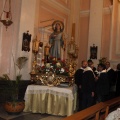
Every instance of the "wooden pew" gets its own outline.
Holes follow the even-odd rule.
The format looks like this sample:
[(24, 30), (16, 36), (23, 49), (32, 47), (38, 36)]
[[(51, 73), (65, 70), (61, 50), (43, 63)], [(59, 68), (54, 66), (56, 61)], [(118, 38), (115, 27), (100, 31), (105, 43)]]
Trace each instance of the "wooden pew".
[(99, 115), (100, 111), (106, 107), (106, 104), (105, 104), (101, 102), (88, 108), (74, 114), (63, 119), (64, 120), (86, 120), (90, 118), (90, 117), (94, 117), (94, 120), (99, 120)]
[[(117, 98), (114, 98), (110, 100), (103, 102), (104, 105), (106, 105), (105, 115), (105, 119), (110, 111), (111, 113), (111, 111), (109, 110), (116, 106), (117, 108), (120, 104), (120, 97), (115, 97)], [(116, 108), (115, 107), (115, 109), (116, 109)]]
[[(120, 97), (118, 97), (104, 102), (101, 102), (88, 108), (74, 114), (63, 119), (64, 120), (87, 120), (92, 117), (94, 117), (94, 120), (100, 120), (98, 119), (104, 120), (107, 116), (110, 111), (111, 113), (111, 108), (115, 106), (116, 104), (117, 106), (120, 105)], [(102, 114), (103, 115), (100, 114), (101, 112)]]

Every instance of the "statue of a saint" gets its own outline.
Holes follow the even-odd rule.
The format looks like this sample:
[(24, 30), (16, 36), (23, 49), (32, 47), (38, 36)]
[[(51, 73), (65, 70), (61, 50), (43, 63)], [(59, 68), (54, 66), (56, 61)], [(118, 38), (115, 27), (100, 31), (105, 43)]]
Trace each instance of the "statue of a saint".
[(56, 20), (58, 21), (54, 21), (52, 25), (52, 28), (54, 32), (50, 35), (49, 41), (50, 47), (50, 57), (59, 58), (61, 58), (61, 47), (64, 51), (65, 50), (64, 45), (65, 44), (64, 41), (63, 37), (64, 39), (63, 34), (64, 26), (63, 22)]

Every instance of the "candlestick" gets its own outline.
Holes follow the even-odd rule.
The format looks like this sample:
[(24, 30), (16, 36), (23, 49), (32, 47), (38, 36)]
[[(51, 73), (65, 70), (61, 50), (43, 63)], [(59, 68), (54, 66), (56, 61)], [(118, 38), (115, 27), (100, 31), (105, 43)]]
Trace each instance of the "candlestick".
[(72, 37), (75, 38), (75, 23), (73, 23), (72, 26)]
[(32, 45), (33, 52), (38, 52), (39, 46), (40, 41), (36, 39), (38, 38), (36, 37), (37, 38), (33, 40), (33, 47)]
[(35, 74), (36, 73), (36, 69), (37, 61), (37, 55), (39, 48), (39, 41), (37, 40), (37, 36), (36, 39), (33, 40), (32, 48), (34, 55), (34, 60), (32, 64), (32, 72), (30, 73)]
[(49, 55), (49, 51), (50, 47), (46, 45), (44, 49), (44, 53), (45, 55)]

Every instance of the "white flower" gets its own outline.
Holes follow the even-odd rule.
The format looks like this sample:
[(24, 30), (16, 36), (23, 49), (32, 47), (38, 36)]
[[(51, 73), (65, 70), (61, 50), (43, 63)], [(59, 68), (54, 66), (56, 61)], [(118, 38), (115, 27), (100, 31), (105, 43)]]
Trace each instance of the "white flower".
[(51, 68), (50, 63), (46, 63), (46, 68), (50, 68), (50, 66)]
[(59, 72), (64, 73), (65, 72), (64, 68), (61, 68), (61, 71)]
[(56, 65), (57, 67), (61, 67), (61, 66), (60, 62), (57, 62)]

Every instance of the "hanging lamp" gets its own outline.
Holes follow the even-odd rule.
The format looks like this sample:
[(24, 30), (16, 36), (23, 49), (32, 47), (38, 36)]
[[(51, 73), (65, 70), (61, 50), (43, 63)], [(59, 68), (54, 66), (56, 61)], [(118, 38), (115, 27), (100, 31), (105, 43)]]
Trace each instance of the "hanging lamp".
[[(1, 21), (6, 28), (7, 31), (8, 26), (9, 26), (13, 23), (12, 19), (11, 6), (11, 0), (7, 1), (9, 0), (5, 0), (5, 4), (4, 5), (3, 10), (0, 17), (0, 23)], [(9, 11), (5, 10), (7, 2), (8, 1), (9, 2), (8, 5), (8, 10)]]

